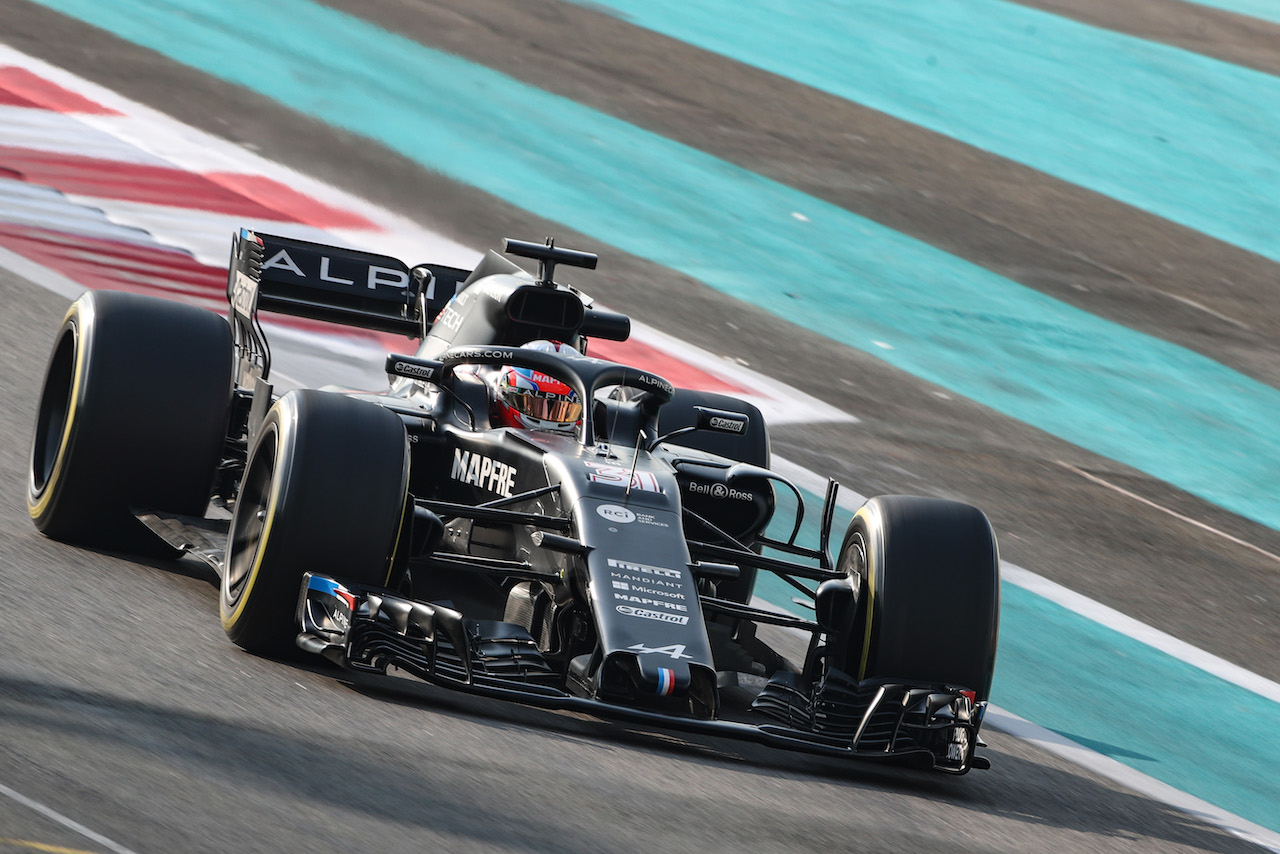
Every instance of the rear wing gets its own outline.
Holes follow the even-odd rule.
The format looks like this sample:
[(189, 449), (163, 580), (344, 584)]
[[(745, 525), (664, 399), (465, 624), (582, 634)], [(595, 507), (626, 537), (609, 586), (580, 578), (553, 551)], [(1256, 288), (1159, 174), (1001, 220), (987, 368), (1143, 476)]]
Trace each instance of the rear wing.
[(243, 230), (233, 237), (227, 293), (232, 312), (237, 348), (241, 356), (241, 379), (256, 376), (266, 379), (270, 369), (270, 353), (256, 316), (258, 309), (418, 338), (424, 337), (432, 322), (471, 271), (441, 265), (423, 264), (410, 269), (403, 262), (388, 256)]

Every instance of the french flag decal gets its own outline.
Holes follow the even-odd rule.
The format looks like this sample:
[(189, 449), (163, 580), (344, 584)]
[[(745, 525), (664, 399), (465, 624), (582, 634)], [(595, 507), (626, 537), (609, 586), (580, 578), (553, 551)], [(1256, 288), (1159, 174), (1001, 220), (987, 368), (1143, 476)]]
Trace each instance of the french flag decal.
[(666, 668), (658, 668), (658, 683), (656, 693), (661, 696), (669, 696), (673, 694), (675, 685), (675, 676), (673, 670)]
[(355, 610), (356, 597), (333, 579), (322, 576), (311, 576), (308, 581), (308, 589), (331, 595), (346, 603), (349, 610)]

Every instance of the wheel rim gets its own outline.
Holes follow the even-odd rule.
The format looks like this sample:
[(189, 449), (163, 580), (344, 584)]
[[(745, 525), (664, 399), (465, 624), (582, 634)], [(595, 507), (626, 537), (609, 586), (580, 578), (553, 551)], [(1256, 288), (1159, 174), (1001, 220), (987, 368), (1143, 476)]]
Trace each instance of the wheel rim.
[(60, 340), (51, 359), (40, 403), (31, 459), (31, 474), (34, 493), (39, 496), (53, 478), (57, 463), (66, 443), (75, 368), (75, 351), (76, 337), (74, 329), (68, 329)]
[(841, 567), (851, 574), (856, 574), (860, 580), (864, 578), (867, 571), (867, 552), (865, 540), (860, 531), (854, 531), (844, 548), (845, 553), (842, 557), (840, 563)]
[(253, 460), (241, 486), (229, 541), (226, 586), (229, 602), (233, 604), (239, 600), (256, 564), (263, 546), (271, 491), (276, 469), (276, 450), (278, 435), (273, 425), (262, 437), (255, 451)]
[(850, 575), (855, 576), (859, 589), (860, 598), (866, 597), (872, 600), (865, 603), (860, 602), (853, 628), (853, 635), (860, 635), (861, 651), (858, 663), (857, 675), (859, 679), (865, 678), (869, 658), (871, 642), (871, 628), (873, 617), (871, 610), (874, 606), (874, 579), (869, 577), (870, 568), (866, 538), (861, 530), (855, 530), (846, 547), (848, 551), (846, 568)]

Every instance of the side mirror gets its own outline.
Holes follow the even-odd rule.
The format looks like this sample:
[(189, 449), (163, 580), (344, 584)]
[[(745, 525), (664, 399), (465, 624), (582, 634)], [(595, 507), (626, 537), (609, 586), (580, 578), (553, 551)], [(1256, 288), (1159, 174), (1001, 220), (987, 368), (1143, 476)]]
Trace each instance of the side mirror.
[(580, 335), (587, 337), (593, 337), (616, 341), (624, 341), (629, 338), (630, 330), (630, 318), (623, 314), (595, 308), (587, 308), (581, 325), (578, 331)]
[(440, 380), (444, 366), (440, 362), (399, 354), (389, 354), (386, 360), (385, 369), (387, 374), (419, 381), (436, 383)]
[(696, 425), (698, 430), (707, 430), (738, 435), (744, 434), (748, 429), (750, 422), (749, 416), (742, 413), (696, 406), (697, 418)]

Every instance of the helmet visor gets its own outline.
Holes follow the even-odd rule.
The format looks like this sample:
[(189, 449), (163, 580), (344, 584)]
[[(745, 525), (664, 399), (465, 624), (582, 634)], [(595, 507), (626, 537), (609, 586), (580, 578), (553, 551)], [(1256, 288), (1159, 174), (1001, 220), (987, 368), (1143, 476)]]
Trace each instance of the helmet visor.
[(563, 394), (538, 390), (511, 388), (506, 391), (506, 400), (512, 408), (524, 415), (538, 420), (562, 423), (572, 423), (581, 419), (582, 407), (574, 393)]

